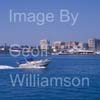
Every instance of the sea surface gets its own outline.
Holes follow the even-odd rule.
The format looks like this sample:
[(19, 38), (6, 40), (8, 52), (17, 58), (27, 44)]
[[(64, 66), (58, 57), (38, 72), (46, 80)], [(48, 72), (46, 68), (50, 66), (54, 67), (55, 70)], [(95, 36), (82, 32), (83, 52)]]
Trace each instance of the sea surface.
[[(48, 57), (51, 61), (47, 68), (41, 69), (19, 69), (17, 64), (15, 63), (22, 59), (24, 59), (24, 57), (22, 56), (17, 57), (13, 57), (8, 54), (0, 54), (0, 100), (100, 100), (100, 55), (64, 55), (48, 56), (47, 59)], [(10, 75), (13, 75), (14, 78), (16, 74), (21, 76), (19, 77), (21, 77), (24, 75), (37, 75), (42, 78), (42, 77), (46, 77), (50, 79), (50, 78), (55, 77), (59, 77), (63, 79), (66, 77), (72, 79), (76, 77), (80, 79), (81, 82), (81, 80), (82, 78), (87, 77), (89, 78), (89, 86), (86, 85), (86, 83), (83, 87), (80, 82), (80, 84), (79, 86), (73, 86), (72, 84), (69, 86), (60, 85), (56, 86), (49, 86), (49, 83), (48, 86), (26, 86), (25, 84), (21, 86), (17, 83), (16, 86), (13, 86), (11, 82), (11, 78)], [(36, 57), (39, 58), (41, 57)], [(71, 79), (70, 82), (71, 84)], [(77, 80), (76, 83), (77, 85)]]

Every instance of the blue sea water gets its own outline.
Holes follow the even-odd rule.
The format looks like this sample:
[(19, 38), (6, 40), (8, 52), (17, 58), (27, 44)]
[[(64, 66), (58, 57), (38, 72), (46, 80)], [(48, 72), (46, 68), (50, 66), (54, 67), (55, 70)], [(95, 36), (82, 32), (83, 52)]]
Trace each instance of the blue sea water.
[[(51, 59), (51, 62), (46, 69), (17, 69), (15, 68), (19, 66), (15, 63), (24, 57), (21, 56), (16, 58), (12, 57), (8, 54), (0, 54), (0, 100), (100, 100), (100, 56), (98, 55), (65, 55), (49, 56), (47, 57)], [(67, 76), (67, 77), (71, 78), (75, 77), (79, 77), (80, 79), (83, 77), (88, 77), (89, 79), (89, 86), (80, 87), (82, 86), (76, 87), (72, 86), (68, 87), (63, 86), (53, 87), (49, 86), (45, 87), (29, 87), (25, 86), (25, 85), (21, 87), (18, 85), (17, 85), (14, 87), (12, 86), (10, 78), (10, 74), (16, 75), (17, 74), (23, 75), (24, 74), (39, 74), (42, 78), (42, 76), (51, 77), (62, 77), (62, 78)], [(5, 65), (10, 67), (6, 68), (5, 69)], [(14, 67), (15, 69), (8, 69), (11, 67), (12, 68)]]

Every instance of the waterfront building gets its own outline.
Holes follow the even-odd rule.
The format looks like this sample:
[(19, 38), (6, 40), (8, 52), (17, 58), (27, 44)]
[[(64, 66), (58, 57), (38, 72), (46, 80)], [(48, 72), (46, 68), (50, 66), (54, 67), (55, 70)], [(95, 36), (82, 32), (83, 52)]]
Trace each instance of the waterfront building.
[(79, 46), (79, 48), (84, 50), (88, 50), (88, 43), (81, 43), (80, 41)]
[(78, 46), (79, 42), (73, 41), (68, 41), (70, 42), (66, 42), (65, 46), (67, 49), (78, 48)]
[(90, 50), (94, 50), (99, 51), (100, 49), (100, 39), (97, 39), (93, 38), (88, 40), (88, 45)]
[(56, 41), (52, 43), (54, 44), (52, 46), (53, 52), (58, 52), (64, 49), (65, 49), (65, 42), (60, 41)]
[(44, 40), (40, 40), (40, 49), (43, 50), (49, 50), (50, 48), (50, 41), (49, 41), (45, 39)]

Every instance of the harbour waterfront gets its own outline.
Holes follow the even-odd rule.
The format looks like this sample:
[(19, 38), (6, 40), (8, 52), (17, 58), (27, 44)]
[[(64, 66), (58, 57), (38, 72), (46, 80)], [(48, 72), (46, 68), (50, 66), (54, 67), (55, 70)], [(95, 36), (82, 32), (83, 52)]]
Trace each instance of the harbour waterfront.
[[(52, 61), (46, 69), (18, 69), (18, 65), (15, 63), (18, 61), (24, 58), (23, 57), (23, 56), (16, 57), (12, 57), (8, 54), (0, 54), (0, 94), (0, 100), (100, 100), (100, 56), (98, 55), (50, 55), (46, 57), (52, 60)], [(75, 87), (71, 85), (70, 87), (60, 86), (55, 87), (55, 86), (50, 87), (52, 86), (39, 87), (35, 86), (36, 87), (31, 87), (23, 85), (24, 86), (20, 86), (17, 84), (14, 88), (12, 85), (10, 77), (10, 74), (14, 75), (19, 74), (21, 77), (23, 74), (27, 75), (31, 75), (29, 74), (35, 75), (39, 75), (39, 77), (46, 77), (50, 78), (55, 77), (62, 77), (60, 78), (68, 77), (72, 79), (75, 77), (79, 78), (80, 80), (85, 77), (88, 77), (89, 79), (89, 86), (85, 85), (87, 86), (82, 87), (81, 85), (77, 87)], [(9, 67), (5, 69), (5, 65)], [(36, 58), (41, 58), (39, 57), (38, 57)]]

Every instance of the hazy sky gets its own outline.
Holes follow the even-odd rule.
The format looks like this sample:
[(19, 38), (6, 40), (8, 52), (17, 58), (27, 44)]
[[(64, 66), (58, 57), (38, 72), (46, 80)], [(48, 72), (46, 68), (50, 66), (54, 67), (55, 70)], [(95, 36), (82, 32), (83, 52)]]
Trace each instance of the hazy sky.
[[(29, 45), (38, 44), (41, 38), (42, 39), (47, 39), (53, 41), (60, 40), (65, 41), (74, 40), (78, 41), (87, 42), (88, 38), (97, 37), (95, 38), (100, 38), (100, 0), (0, 0), (0, 44), (6, 43), (11, 44), (11, 43), (26, 44), (31, 44)], [(54, 13), (55, 17), (55, 22), (53, 23), (47, 23), (41, 26), (39, 26), (34, 23), (33, 24), (27, 23), (21, 22), (23, 23), (10, 23), (9, 20), (9, 10), (11, 9), (15, 12), (24, 12), (26, 13), (33, 12), (37, 14), (38, 12), (42, 12), (46, 13), (50, 12)], [(73, 13), (74, 15), (77, 11), (79, 14), (78, 19), (75, 25), (73, 26), (70, 25), (70, 21), (69, 23), (60, 23), (58, 19), (59, 17), (59, 11), (62, 9), (66, 9)]]

